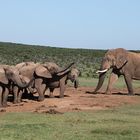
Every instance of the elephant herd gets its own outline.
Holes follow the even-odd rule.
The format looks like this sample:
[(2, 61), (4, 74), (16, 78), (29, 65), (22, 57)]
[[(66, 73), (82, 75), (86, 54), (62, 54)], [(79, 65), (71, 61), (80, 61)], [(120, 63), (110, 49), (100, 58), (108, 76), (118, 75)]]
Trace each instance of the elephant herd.
[(14, 99), (13, 103), (20, 103), (22, 98), (22, 94), (26, 91), (31, 93), (36, 92), (39, 94), (38, 101), (43, 101), (44, 99), (44, 94), (47, 89), (51, 90), (50, 91), (50, 97), (53, 97), (53, 92), (55, 88), (60, 88), (60, 97), (63, 97), (66, 86), (68, 80), (70, 80), (74, 83), (74, 87), (77, 88), (78, 86), (78, 81), (79, 71), (74, 67), (74, 63), (72, 63), (67, 67), (63, 69), (56, 64), (51, 62), (47, 62), (43, 64), (31, 62), (23, 62), (14, 66), (4, 65), (0, 65), (0, 107), (6, 107), (7, 105), (7, 101), (9, 93), (11, 93), (14, 95)]
[[(78, 81), (79, 71), (74, 67), (74, 63), (71, 63), (70, 65), (63, 69), (56, 64), (51, 62), (47, 62), (43, 64), (31, 62), (23, 62), (14, 66), (2, 65), (0, 65), (0, 107), (5, 106), (7, 106), (7, 99), (10, 91), (11, 92), (12, 92), (14, 96), (14, 103), (20, 103), (22, 98), (22, 95), (25, 90), (31, 93), (36, 92), (39, 94), (38, 101), (43, 101), (45, 92), (48, 88), (50, 91), (50, 97), (53, 97), (53, 92), (55, 88), (60, 88), (60, 97), (63, 97), (67, 82), (69, 80), (74, 83), (74, 87), (77, 88), (78, 86)], [(118, 48), (116, 49), (108, 50), (102, 60), (100, 70), (97, 71), (98, 75), (99, 73), (99, 78), (98, 83), (95, 89), (92, 93), (96, 94), (101, 87), (102, 87), (107, 71), (111, 69), (111, 71), (106, 91), (107, 94), (110, 94), (112, 89), (113, 85), (121, 75), (124, 77), (127, 86), (128, 92), (129, 95), (133, 95), (133, 91), (132, 80), (140, 80), (140, 54), (138, 53), (128, 51), (122, 48)]]

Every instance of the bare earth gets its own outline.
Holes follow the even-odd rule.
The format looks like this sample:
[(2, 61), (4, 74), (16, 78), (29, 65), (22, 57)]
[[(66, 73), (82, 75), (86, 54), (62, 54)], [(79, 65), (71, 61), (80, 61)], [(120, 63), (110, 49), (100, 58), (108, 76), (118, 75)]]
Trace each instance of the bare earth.
[[(1, 112), (32, 112), (45, 113), (49, 113), (53, 114), (60, 113), (75, 111), (87, 111), (102, 110), (110, 108), (112, 108), (124, 105), (125, 104), (140, 104), (140, 94), (137, 94), (134, 96), (128, 96), (127, 94), (127, 90), (125, 89), (122, 90), (116, 89), (113, 90), (113, 94), (111, 95), (101, 94), (103, 93), (97, 94), (90, 94), (85, 92), (88, 91), (93, 91), (94, 89), (95, 88), (87, 87), (80, 87), (76, 90), (72, 87), (67, 87), (64, 98), (58, 98), (58, 95), (59, 91), (57, 88), (54, 93), (56, 97), (54, 98), (48, 98), (47, 96), (43, 102), (38, 102), (34, 100), (28, 99), (23, 99), (23, 102), (19, 104), (13, 104), (12, 102), (8, 102), (8, 106), (9, 105), (7, 108), (3, 108), (2, 107)], [(140, 89), (135, 89), (135, 91), (136, 93), (140, 93)], [(48, 94), (47, 92), (46, 95)], [(36, 96), (38, 95), (33, 95)]]

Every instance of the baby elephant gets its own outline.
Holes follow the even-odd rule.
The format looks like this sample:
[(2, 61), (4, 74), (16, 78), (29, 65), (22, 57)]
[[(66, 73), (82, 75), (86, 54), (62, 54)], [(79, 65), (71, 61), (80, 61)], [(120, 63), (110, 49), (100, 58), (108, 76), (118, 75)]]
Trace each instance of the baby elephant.
[(70, 68), (72, 69), (65, 74), (61, 76), (59, 76), (59, 74), (55, 76), (50, 80), (47, 81), (47, 84), (46, 84), (50, 91), (50, 97), (52, 98), (54, 97), (53, 92), (55, 88), (60, 88), (60, 98), (64, 97), (64, 93), (66, 88), (67, 81), (70, 80), (73, 84), (74, 82), (74, 87), (77, 88), (78, 88), (79, 82), (78, 80), (79, 72), (76, 68)]

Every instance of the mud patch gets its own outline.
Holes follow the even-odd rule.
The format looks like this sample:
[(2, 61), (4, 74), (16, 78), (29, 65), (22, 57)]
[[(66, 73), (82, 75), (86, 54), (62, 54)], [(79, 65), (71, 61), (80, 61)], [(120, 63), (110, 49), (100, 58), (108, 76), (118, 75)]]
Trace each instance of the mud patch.
[[(102, 110), (110, 108), (112, 108), (128, 104), (140, 104), (140, 98), (139, 94), (134, 96), (128, 96), (126, 93), (127, 89), (124, 89), (120, 91), (116, 89), (114, 90), (112, 95), (100, 94), (87, 94), (86, 91), (93, 91), (94, 89), (95, 88), (87, 87), (81, 87), (76, 90), (75, 91), (73, 87), (68, 87), (66, 90), (64, 98), (48, 98), (47, 96), (48, 92), (46, 93), (46, 97), (44, 101), (40, 102), (35, 101), (37, 100), (31, 100), (25, 99), (24, 98), (22, 103), (18, 105), (14, 105), (12, 102), (8, 102), (8, 107), (3, 109), (7, 112), (33, 112), (51, 114), (61, 114), (65, 112), (82, 111), (87, 111), (87, 110), (91, 111), (98, 110)], [(54, 96), (57, 97), (59, 96), (59, 89), (56, 89), (54, 93)], [(137, 93), (140, 91), (140, 89), (136, 89)], [(37, 97), (38, 95), (36, 94), (35, 96)], [(103, 93), (103, 91), (100, 92)]]

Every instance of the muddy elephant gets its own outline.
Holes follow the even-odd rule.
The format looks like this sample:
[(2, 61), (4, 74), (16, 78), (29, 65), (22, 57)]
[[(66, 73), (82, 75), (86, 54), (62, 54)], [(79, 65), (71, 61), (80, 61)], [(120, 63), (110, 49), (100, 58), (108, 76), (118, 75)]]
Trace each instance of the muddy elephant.
[(113, 85), (117, 80), (120, 76), (121, 75), (123, 75), (124, 78), (127, 86), (128, 92), (129, 95), (133, 95), (133, 91), (132, 82), (133, 78), (135, 80), (140, 80), (140, 54), (138, 53), (131, 52), (126, 50), (122, 48), (116, 48), (118, 49), (114, 49), (107, 51), (107, 52), (104, 57), (102, 61), (101, 68), (96, 72), (99, 73), (99, 80), (96, 88), (94, 92), (95, 94), (100, 89), (103, 84), (105, 77), (106, 72), (110, 69), (112, 69), (112, 71), (110, 75), (106, 91), (106, 93), (111, 93), (111, 90)]
[[(58, 65), (54, 64), (56, 63), (48, 62), (44, 64), (35, 63), (31, 62), (24, 62), (17, 65), (16, 66), (21, 74), (22, 75), (28, 78), (28, 81), (33, 78), (34, 78), (34, 80), (31, 85), (30, 88), (31, 89), (36, 89), (37, 93), (39, 94), (38, 101), (43, 101), (44, 99), (44, 94), (48, 84), (48, 81), (51, 81), (55, 79), (59, 79), (69, 72), (70, 71), (70, 67), (74, 64), (73, 63), (68, 66), (67, 68), (63, 69), (61, 69)], [(22, 90), (19, 90), (18, 87), (15, 87), (14, 91), (15, 93), (15, 97), (17, 101), (15, 102), (20, 102), (21, 100), (22, 94)]]
[(29, 83), (26, 83), (25, 78), (24, 76), (20, 75), (19, 71), (13, 66), (4, 65), (0, 65), (0, 107), (5, 106), (7, 106), (7, 100), (9, 92), (10, 86), (14, 85), (13, 84), (18, 86), (19, 87), (24, 87), (28, 86)]

